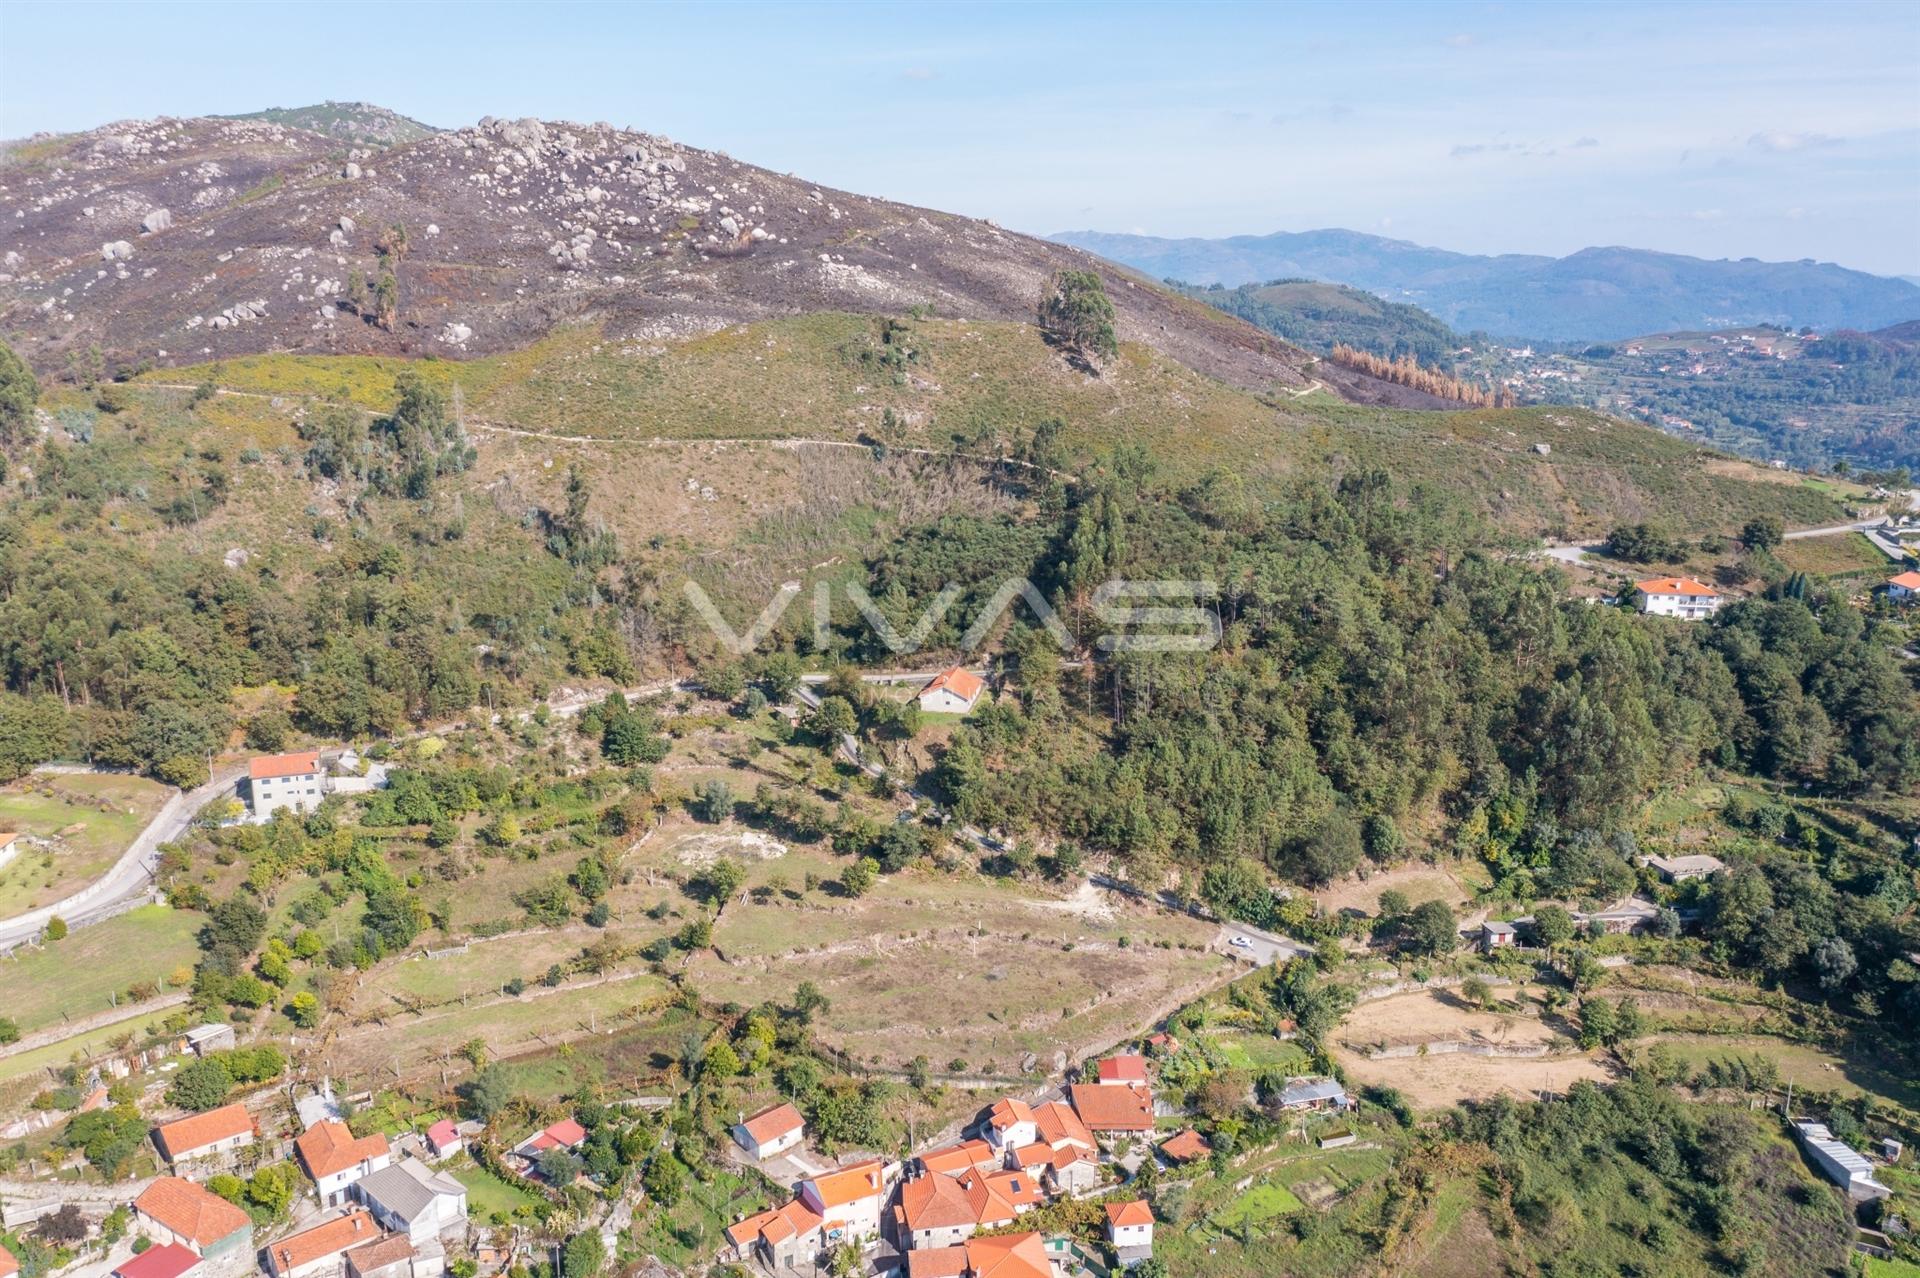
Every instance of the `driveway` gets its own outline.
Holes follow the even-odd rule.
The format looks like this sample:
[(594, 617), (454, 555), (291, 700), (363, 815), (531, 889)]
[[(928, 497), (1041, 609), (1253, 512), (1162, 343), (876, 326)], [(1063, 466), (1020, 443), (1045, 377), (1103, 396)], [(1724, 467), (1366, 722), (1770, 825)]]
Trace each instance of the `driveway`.
[[(1260, 967), (1297, 957), (1308, 957), (1314, 953), (1313, 948), (1303, 943), (1242, 924), (1227, 924), (1222, 927), (1215, 941), (1215, 948), (1230, 956)], [(1245, 944), (1234, 944), (1237, 939)]]

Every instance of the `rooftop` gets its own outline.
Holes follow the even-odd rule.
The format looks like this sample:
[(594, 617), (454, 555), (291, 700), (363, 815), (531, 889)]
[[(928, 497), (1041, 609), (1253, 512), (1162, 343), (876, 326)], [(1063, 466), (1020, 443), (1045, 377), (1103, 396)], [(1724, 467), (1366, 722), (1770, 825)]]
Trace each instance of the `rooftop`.
[(1148, 1131), (1154, 1126), (1151, 1093), (1144, 1085), (1109, 1084), (1075, 1084), (1070, 1089), (1071, 1103), (1087, 1128), (1093, 1131)]
[(295, 1147), (301, 1162), (315, 1180), (328, 1176), (389, 1153), (389, 1144), (384, 1134), (378, 1133), (356, 1139), (345, 1123), (329, 1119), (317, 1123), (295, 1140)]
[(244, 1105), (237, 1102), (161, 1125), (154, 1130), (154, 1140), (164, 1154), (171, 1160), (217, 1142), (252, 1132), (253, 1123)]
[(274, 1271), (282, 1273), (339, 1253), (376, 1238), (381, 1232), (371, 1216), (365, 1210), (356, 1210), (271, 1244), (267, 1249)]
[(306, 751), (277, 755), (257, 756), (249, 761), (249, 779), (260, 780), (310, 774), (319, 772), (318, 751)]
[(884, 1188), (881, 1162), (877, 1159), (870, 1159), (813, 1177), (809, 1181), (824, 1206), (831, 1208), (881, 1193)]
[(417, 1160), (406, 1159), (363, 1177), (357, 1184), (359, 1193), (410, 1222), (426, 1212), (437, 1196), (458, 1196), (465, 1193), (464, 1187), (450, 1176), (433, 1170)]
[(1694, 579), (1683, 577), (1667, 577), (1636, 582), (1636, 589), (1648, 595), (1661, 596), (1677, 596), (1695, 598), (1718, 598), (1717, 592)]
[(755, 1144), (764, 1144), (804, 1128), (804, 1119), (792, 1103), (780, 1102), (744, 1119), (741, 1125)]
[(151, 1247), (117, 1266), (112, 1272), (120, 1278), (179, 1278), (200, 1262), (201, 1257), (187, 1247), (171, 1242)]
[(156, 1179), (134, 1201), (135, 1209), (204, 1249), (251, 1225), (250, 1218), (239, 1208), (191, 1181), (171, 1176)]

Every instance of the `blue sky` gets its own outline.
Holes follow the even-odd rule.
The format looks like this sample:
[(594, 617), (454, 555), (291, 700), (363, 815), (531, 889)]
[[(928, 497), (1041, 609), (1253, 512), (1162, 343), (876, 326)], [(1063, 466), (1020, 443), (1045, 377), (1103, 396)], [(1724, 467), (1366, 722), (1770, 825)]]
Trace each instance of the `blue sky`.
[(1466, 251), (1565, 253), (1592, 244), (1624, 244), (1714, 257), (1815, 258), (1885, 273), (1920, 274), (1920, 4), (923, 5), (267, 4), (42, 4), (0, 0), (0, 136), (78, 129), (133, 116), (235, 112), (332, 98), (373, 100), (440, 126), (491, 115), (613, 121), (835, 186), (981, 216), (1037, 233), (1084, 228), (1209, 236), (1343, 226)]

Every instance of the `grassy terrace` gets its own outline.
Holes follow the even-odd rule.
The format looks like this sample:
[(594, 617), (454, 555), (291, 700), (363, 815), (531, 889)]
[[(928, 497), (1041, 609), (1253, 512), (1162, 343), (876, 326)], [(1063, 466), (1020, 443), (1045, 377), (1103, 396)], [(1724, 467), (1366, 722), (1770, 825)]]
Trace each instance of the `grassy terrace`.
[(169, 795), (167, 787), (134, 775), (35, 775), (0, 790), (0, 831), (31, 835), (51, 842), (49, 847), (20, 843), (16, 857), (0, 869), (0, 919), (61, 900), (108, 870)]
[(0, 1003), (26, 1034), (61, 1021), (100, 1014), (125, 1001), (129, 987), (145, 980), (165, 985), (172, 976), (189, 970), (200, 955), (194, 938), (205, 921), (202, 915), (161, 906), (144, 906), (96, 925), (78, 930), (62, 940), (0, 961), (0, 988), (6, 992)]

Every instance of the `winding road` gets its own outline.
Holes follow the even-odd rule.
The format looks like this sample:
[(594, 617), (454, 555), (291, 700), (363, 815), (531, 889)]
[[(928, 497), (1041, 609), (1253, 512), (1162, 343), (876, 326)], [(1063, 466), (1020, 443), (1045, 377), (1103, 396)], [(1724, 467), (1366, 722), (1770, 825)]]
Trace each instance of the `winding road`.
[(235, 794), (238, 781), (247, 774), (245, 765), (230, 765), (215, 773), (208, 782), (191, 791), (176, 793), (166, 802), (105, 875), (62, 900), (0, 922), (0, 952), (37, 938), (53, 916), (61, 917), (71, 930), (114, 916), (127, 901), (150, 891), (160, 846), (180, 837), (209, 803)]

